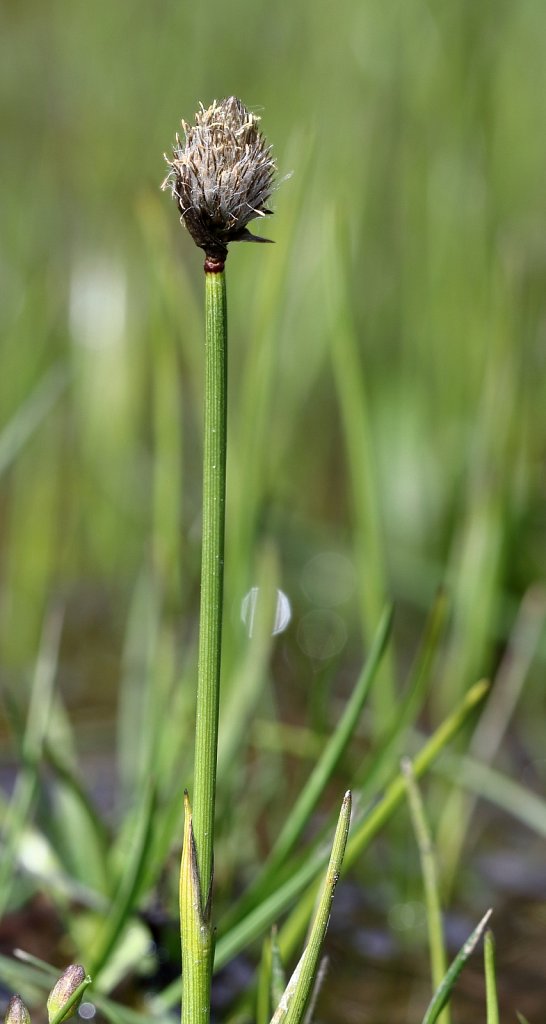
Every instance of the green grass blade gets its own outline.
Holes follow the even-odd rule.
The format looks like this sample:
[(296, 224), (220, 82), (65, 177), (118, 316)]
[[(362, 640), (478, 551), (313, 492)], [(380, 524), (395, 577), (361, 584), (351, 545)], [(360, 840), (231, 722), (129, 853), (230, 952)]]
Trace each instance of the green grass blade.
[[(453, 713), (443, 721), (413, 760), (414, 775), (418, 779), (428, 770), (447, 745), (458, 733), (472, 713), (485, 697), (489, 690), (489, 682), (480, 681), (470, 688)], [(404, 779), (400, 774), (387, 789), (381, 801), (359, 828), (355, 830), (348, 845), (345, 867), (351, 866), (371, 839), (404, 799), (405, 789)]]
[[(326, 862), (327, 855), (319, 849), (282, 885), (228, 932), (218, 940), (215, 952), (215, 970), (219, 970), (233, 957), (262, 935), (297, 898), (301, 897), (299, 904), (279, 934), (279, 947), (284, 960), (292, 955), (312, 913), (316, 896), (315, 885), (302, 897), (302, 893), (316, 877)], [(421, 777), (458, 732), (488, 691), (488, 683), (481, 682), (474, 685), (452, 714), (435, 731), (414, 760), (414, 772), (417, 779)], [(353, 826), (353, 834), (348, 842), (343, 865), (344, 872), (351, 866), (403, 801), (406, 787), (400, 774), (388, 786), (380, 802), (370, 811), (359, 825)], [(177, 979), (167, 987), (155, 1001), (164, 1011), (174, 1004), (180, 996), (180, 983)]]
[(465, 943), (451, 964), (441, 984), (434, 994), (423, 1019), (422, 1024), (435, 1024), (450, 997), (455, 984), (460, 974), (480, 939), (492, 914), (490, 909), (484, 916)]
[(353, 734), (364, 704), (375, 678), (390, 637), (393, 612), (391, 607), (384, 611), (375, 635), (367, 662), (359, 677), (341, 718), (322, 755), (312, 772), (293, 809), (289, 815), (272, 851), (268, 865), (271, 872), (284, 862), (296, 844), (318, 803)]
[(358, 721), (365, 701), (375, 678), (390, 636), (393, 612), (391, 607), (384, 612), (374, 638), (368, 659), (359, 677), (340, 720), (287, 819), (275, 844), (261, 874), (245, 895), (239, 904), (222, 924), (221, 929), (224, 933), (253, 905), (272, 889), (276, 872), (293, 850), (312, 814), (350, 740)]
[(404, 696), (395, 711), (392, 722), (378, 742), (377, 749), (374, 753), (370, 764), (366, 762), (357, 773), (359, 794), (363, 800), (372, 795), (392, 772), (392, 765), (398, 761), (406, 728), (414, 721), (423, 701), (439, 646), (445, 630), (448, 608), (445, 591), (439, 590), (429, 615), (422, 640), (410, 673)]
[[(215, 967), (219, 969), (271, 925), (319, 872), (326, 861), (326, 855), (320, 851), (310, 858), (274, 893), (229, 932), (217, 941)], [(343, 870), (347, 870), (355, 861), (403, 801), (405, 794), (405, 785), (402, 776), (398, 775), (387, 788), (380, 802), (370, 811), (359, 825), (355, 823), (345, 854)], [(414, 771), (417, 778), (421, 777), (461, 728), (468, 717), (484, 697), (488, 689), (488, 683), (477, 683), (468, 693), (457, 709), (434, 733), (414, 760)], [(291, 955), (301, 934), (305, 929), (314, 905), (316, 891), (314, 887), (302, 899), (291, 917), (280, 933), (279, 946), (284, 960)]]
[(108, 892), (107, 864), (108, 856), (108, 835), (106, 827), (75, 770), (58, 748), (54, 747), (48, 739), (44, 749), (44, 759), (57, 777), (56, 808), (56, 822), (61, 833), (62, 842), (56, 844), (56, 849), (60, 856), (67, 847), (73, 855), (70, 861), (70, 868), (76, 879), (99, 892), (104, 894)]
[[(419, 788), (413, 774), (413, 767), (410, 759), (404, 758), (401, 767), (406, 784), (411, 817), (419, 851), (424, 887), (427, 924), (431, 965), (431, 976), (433, 991), (438, 988), (446, 972), (447, 960), (443, 930), (435, 854), (431, 834)], [(450, 1011), (446, 1006), (439, 1017), (440, 1024), (450, 1024)]]
[(268, 1024), (271, 1016), (271, 1007), (272, 1003), (271, 996), (272, 954), (272, 945), (271, 934), (264, 939), (262, 946), (262, 952), (258, 974), (256, 1002), (256, 1024)]
[[(374, 443), (372, 436), (367, 388), (364, 381), (348, 285), (347, 261), (335, 216), (331, 210), (324, 241), (325, 265), (325, 308), (331, 336), (335, 341), (330, 347), (334, 377), (343, 429), (351, 486), (355, 553), (360, 591), (362, 625), (365, 637), (371, 636), (386, 601), (386, 563)], [(395, 698), (393, 667), (387, 660), (381, 674), (381, 686), (376, 689), (378, 724), (383, 728), (390, 719)]]
[(23, 765), (17, 777), (13, 793), (6, 816), (3, 831), (4, 840), (0, 860), (0, 918), (9, 902), (15, 868), (14, 864), (22, 833), (29, 819), (39, 786), (38, 771), (50, 718), (63, 617), (59, 609), (55, 609), (46, 619), (34, 675), (25, 731), (21, 741), (21, 754)]
[[(492, 762), (503, 740), (543, 636), (546, 616), (546, 595), (543, 588), (537, 586), (529, 589), (522, 601), (502, 660), (492, 685), (491, 695), (480, 716), (468, 747), (468, 754), (487, 764)], [(475, 805), (475, 799), (469, 794), (465, 794), (457, 784), (446, 800), (438, 832), (438, 843), (442, 851), (444, 893), (449, 890), (454, 881), (463, 846)]]
[(218, 940), (215, 957), (215, 969), (219, 970), (239, 952), (263, 933), (298, 897), (311, 881), (315, 879), (327, 861), (327, 851), (321, 849), (303, 863), (277, 890), (261, 902), (240, 922)]
[(318, 905), (304, 952), (279, 1004), (272, 1019), (272, 1024), (302, 1024), (313, 993), (319, 969), (321, 952), (331, 912), (331, 907), (345, 852), (350, 822), (352, 799), (349, 791), (344, 798), (335, 834), (326, 876), (319, 895)]
[(435, 768), (436, 773), (447, 778), (473, 793), (479, 798), (487, 800), (524, 824), (538, 835), (546, 838), (546, 800), (529, 790), (506, 775), (473, 758), (464, 755), (459, 757), (452, 756), (446, 757), (445, 762)]
[(107, 997), (104, 994), (93, 991), (93, 1001), (96, 1005), (99, 1011), (113, 1024), (151, 1024), (152, 1019), (155, 1024), (172, 1024), (172, 1017), (156, 1015), (152, 1018), (149, 1013), (140, 1012), (130, 1007), (126, 1006)]
[(15, 460), (26, 443), (35, 432), (56, 403), (65, 389), (68, 381), (68, 375), (65, 367), (58, 365), (48, 371), (34, 390), (11, 419), (3, 428), (0, 434), (0, 477)]
[(141, 893), (142, 880), (145, 876), (148, 850), (152, 834), (155, 805), (155, 789), (149, 784), (142, 801), (129, 854), (126, 860), (118, 889), (111, 907), (110, 912), (93, 945), (90, 958), (91, 968), (90, 972), (97, 984), (103, 971), (130, 916)]
[(493, 933), (489, 930), (487, 930), (484, 937), (484, 962), (486, 989), (487, 1024), (499, 1024), (499, 1011), (496, 980), (495, 953), (495, 946)]
[(256, 584), (258, 593), (255, 612), (243, 650), (243, 655), (228, 673), (235, 682), (228, 690), (221, 703), (218, 754), (218, 774), (224, 780), (221, 797), (225, 800), (230, 798), (230, 787), (225, 782), (233, 771), (233, 766), (239, 763), (241, 753), (246, 747), (249, 725), (255, 716), (255, 709), (267, 675), (270, 656), (274, 638), (272, 627), (275, 617), (278, 594), (278, 558), (270, 545), (266, 545), (260, 554)]
[[(442, 722), (414, 759), (413, 766), (415, 777), (420, 778), (431, 766), (447, 745), (457, 734), (488, 692), (489, 685), (485, 680), (474, 684), (452, 714)], [(344, 871), (353, 865), (375, 836), (386, 823), (405, 798), (405, 785), (403, 777), (400, 773), (387, 787), (380, 801), (365, 817), (359, 825), (355, 822), (344, 860)], [(314, 888), (300, 901), (280, 933), (280, 948), (284, 958), (290, 956), (307, 924), (314, 900)]]
[[(156, 721), (155, 704), (159, 695), (152, 692), (154, 679), (153, 670), (157, 655), (160, 609), (157, 590), (148, 571), (143, 570), (133, 591), (125, 634), (117, 717), (117, 757), (120, 782), (120, 802), (123, 809), (133, 804), (150, 774), (150, 766), (153, 760)], [(136, 735), (143, 738), (137, 745), (134, 741)]]

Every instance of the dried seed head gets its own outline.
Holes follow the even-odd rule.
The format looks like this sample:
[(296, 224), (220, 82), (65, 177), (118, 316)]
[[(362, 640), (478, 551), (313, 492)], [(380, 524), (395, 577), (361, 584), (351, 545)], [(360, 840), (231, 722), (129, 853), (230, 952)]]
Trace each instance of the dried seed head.
[(191, 126), (182, 121), (185, 143), (177, 135), (172, 160), (165, 158), (171, 168), (161, 188), (170, 189), (179, 206), (181, 217), (197, 245), (204, 249), (207, 259), (206, 268), (221, 270), (227, 255), (228, 242), (243, 240), (264, 242), (269, 240), (252, 235), (246, 226), (252, 219), (270, 214), (266, 205), (272, 193), (276, 164), (269, 146), (258, 128), (259, 118), (248, 110), (238, 98), (230, 97), (219, 102), (215, 101), (206, 109), (202, 106), (195, 116), (195, 125)]

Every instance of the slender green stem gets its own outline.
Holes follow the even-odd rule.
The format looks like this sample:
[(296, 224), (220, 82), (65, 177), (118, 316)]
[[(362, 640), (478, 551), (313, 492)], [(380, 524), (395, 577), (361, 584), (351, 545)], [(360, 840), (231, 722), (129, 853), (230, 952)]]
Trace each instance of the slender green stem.
[(499, 1011), (496, 980), (495, 947), (493, 933), (489, 930), (487, 930), (484, 937), (484, 953), (486, 988), (487, 1024), (499, 1024)]
[(193, 825), (201, 889), (205, 902), (209, 899), (213, 867), (213, 842), (216, 776), (223, 589), (225, 498), (227, 374), (227, 321), (225, 275), (223, 271), (219, 273), (206, 273), (206, 332), (203, 478), (203, 520), (197, 708), (193, 802)]
[(222, 272), (206, 272), (206, 315), (203, 483), (203, 521), (200, 618), (193, 807), (193, 815), (186, 795), (186, 821), (180, 880), (180, 910), (182, 949), (182, 1024), (207, 1024), (210, 1018), (210, 988), (213, 960), (211, 909), (220, 673), (222, 627), (226, 458), (227, 350), (227, 325), (225, 276)]

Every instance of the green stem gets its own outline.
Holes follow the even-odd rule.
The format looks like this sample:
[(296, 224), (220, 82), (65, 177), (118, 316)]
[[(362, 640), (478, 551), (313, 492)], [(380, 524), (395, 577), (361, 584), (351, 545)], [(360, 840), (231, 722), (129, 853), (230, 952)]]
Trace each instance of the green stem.
[[(227, 352), (227, 319), (225, 273), (221, 272), (205, 272), (206, 287), (205, 389), (204, 402), (203, 509), (200, 619), (192, 831), (192, 846), (195, 859), (193, 878), (197, 886), (198, 916), (191, 927), (192, 916), (184, 900), (184, 887), (181, 883), (181, 913), (183, 960), (182, 993), (182, 1024), (206, 1024), (210, 1016), (210, 980), (212, 973), (213, 943), (206, 940), (199, 956), (190, 955), (200, 930), (202, 943), (205, 931), (210, 936), (218, 725), (222, 624), (226, 458)], [(187, 833), (185, 845), (190, 841)]]
[(499, 1024), (499, 1011), (496, 980), (495, 949), (494, 937), (492, 932), (489, 930), (485, 932), (484, 943), (484, 954), (485, 968), (486, 990), (487, 1024)]
[(219, 273), (206, 273), (206, 326), (203, 481), (203, 520), (197, 709), (193, 806), (193, 824), (201, 888), (206, 902), (212, 885), (214, 816), (215, 801), (223, 590), (225, 500), (227, 376), (227, 320), (225, 275), (223, 271)]

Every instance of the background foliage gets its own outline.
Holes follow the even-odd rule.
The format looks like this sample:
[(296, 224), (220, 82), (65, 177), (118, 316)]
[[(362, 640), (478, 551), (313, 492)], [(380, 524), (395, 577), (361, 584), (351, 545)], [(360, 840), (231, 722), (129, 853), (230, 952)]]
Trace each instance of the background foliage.
[[(263, 114), (263, 128), (275, 147), (282, 177), (268, 231), (274, 247), (234, 246), (228, 265), (231, 339), (226, 594), (227, 620), (218, 885), (227, 901), (237, 879), (263, 857), (283, 819), (278, 783), (288, 760), (290, 786), (304, 779), (356, 676), (387, 598), (396, 600), (394, 639), (364, 732), (377, 736), (405, 679), (438, 586), (446, 587), (450, 616), (421, 725), (432, 729), (476, 679), (504, 666), (505, 690), (473, 755), (483, 753), (529, 793), (543, 791), (544, 642), (545, 458), (546, 453), (544, 171), (544, 6), (535, 0), (474, 3), (467, 0), (268, 5), (257, 0), (229, 3), (7, 3), (1, 13), (3, 152), (0, 243), (2, 364), (0, 379), (0, 668), (7, 706), (2, 738), (19, 737), (4, 756), (8, 792), (26, 721), (27, 763), (36, 764), (45, 751), (39, 723), (51, 712), (55, 758), (75, 772), (74, 731), (86, 781), (111, 825), (123, 822), (112, 857), (120, 865), (130, 836), (159, 808), (149, 878), (177, 842), (181, 791), (189, 769), (198, 584), (202, 354), (201, 261), (159, 184), (180, 117), (190, 119), (198, 102), (234, 93)], [(80, 867), (83, 829), (101, 841), (57, 766), (47, 799), (32, 774), (22, 820), (45, 818), (64, 872), (99, 892), (108, 888), (100, 853)], [(398, 823), (386, 864), (362, 865), (360, 877), (401, 908), (413, 900), (418, 883), (405, 864), (407, 821)], [(292, 604), (291, 627), (273, 641), (262, 628), (250, 641), (239, 616), (242, 598), (252, 586), (283, 589)], [(479, 829), (528, 872), (538, 841), (482, 814)], [(452, 883), (464, 840), (437, 814)], [(343, 765), (335, 799), (368, 747), (364, 733)], [(26, 706), (39, 649), (36, 719), (30, 738)], [(17, 904), (44, 882), (27, 879), (10, 898)], [(152, 764), (157, 792), (147, 793)], [(269, 728), (278, 715), (285, 730)]]

